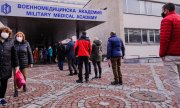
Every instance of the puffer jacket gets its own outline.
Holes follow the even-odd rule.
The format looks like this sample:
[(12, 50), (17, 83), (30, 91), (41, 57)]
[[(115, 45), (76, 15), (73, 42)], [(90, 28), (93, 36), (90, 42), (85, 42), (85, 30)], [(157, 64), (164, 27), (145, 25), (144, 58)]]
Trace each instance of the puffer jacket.
[(74, 45), (74, 43), (75, 42), (72, 41), (68, 42), (68, 43), (66, 47), (67, 60), (68, 59), (75, 59)]
[(112, 36), (108, 39), (107, 52), (107, 59), (110, 59), (116, 57), (123, 57), (125, 54), (125, 48), (122, 40), (115, 35), (113, 36)]
[(90, 57), (91, 52), (92, 50), (92, 46), (89, 38), (84, 35), (83, 35), (80, 37), (81, 38), (77, 40), (75, 46), (74, 47), (75, 53), (78, 57), (85, 56)]
[(174, 10), (173, 12), (169, 12), (166, 16), (161, 22), (160, 37), (160, 48), (159, 55), (160, 57), (169, 56), (167, 55), (172, 56), (180, 56), (180, 15), (176, 14)]
[(18, 56), (14, 46), (14, 41), (11, 39), (7, 39), (2, 43), (0, 40), (0, 79), (7, 79), (11, 78), (12, 74), (12, 67), (16, 67), (19, 66)]
[(101, 47), (102, 42), (99, 40), (94, 40), (93, 43), (92, 48), (92, 52), (90, 58), (92, 61), (102, 61), (102, 45)]
[(25, 41), (21, 42), (22, 43), (15, 41), (15, 48), (17, 52), (19, 60), (20, 69), (27, 68), (29, 65), (34, 63), (32, 52), (30, 47), (29, 42)]

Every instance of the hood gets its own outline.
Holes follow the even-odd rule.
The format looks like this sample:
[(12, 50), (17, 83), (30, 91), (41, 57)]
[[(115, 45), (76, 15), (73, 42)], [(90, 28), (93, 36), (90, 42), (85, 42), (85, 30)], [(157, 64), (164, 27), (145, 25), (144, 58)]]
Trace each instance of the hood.
[(103, 43), (99, 40), (95, 40), (92, 42), (98, 46), (99, 46)]
[(83, 35), (79, 38), (86, 39), (87, 38), (86, 35)]

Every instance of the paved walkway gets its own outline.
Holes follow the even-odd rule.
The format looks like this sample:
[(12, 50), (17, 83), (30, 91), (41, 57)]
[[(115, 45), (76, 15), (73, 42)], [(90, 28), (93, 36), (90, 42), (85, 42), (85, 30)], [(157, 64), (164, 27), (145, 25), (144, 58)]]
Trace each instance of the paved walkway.
[[(27, 81), (28, 83), (27, 88), (28, 86), (28, 91), (25, 93), (19, 90), (19, 97), (15, 98), (13, 96), (13, 84), (12, 80), (13, 79), (9, 80), (8, 89), (6, 95), (6, 99), (9, 104), (5, 107), (10, 108), (177, 108), (177, 99), (172, 91), (171, 86), (166, 83), (165, 75), (166, 73), (162, 65), (160, 64), (122, 64), (123, 81), (124, 83), (121, 87), (120, 85), (116, 86), (110, 85), (110, 82), (113, 81), (113, 75), (111, 70), (108, 66), (106, 62), (102, 64), (103, 72), (101, 79), (92, 80), (93, 75), (94, 77), (93, 71), (90, 77), (90, 82), (86, 83), (78, 84), (74, 82), (77, 80), (77, 76), (68, 76), (69, 72), (67, 71), (60, 71), (56, 65), (37, 65), (33, 68), (29, 69), (29, 73)], [(67, 70), (67, 66), (65, 66), (65, 70)]]

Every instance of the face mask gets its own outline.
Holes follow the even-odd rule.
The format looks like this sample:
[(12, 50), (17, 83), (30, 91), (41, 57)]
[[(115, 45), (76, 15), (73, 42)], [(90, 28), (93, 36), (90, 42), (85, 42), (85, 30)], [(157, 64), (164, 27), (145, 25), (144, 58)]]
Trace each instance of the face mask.
[(163, 18), (167, 15), (163, 12), (162, 11), (161, 15)]
[(22, 42), (23, 38), (21, 37), (16, 37), (16, 39), (18, 42)]
[(1, 36), (3, 39), (7, 39), (9, 37), (9, 33), (3, 32), (2, 31)]

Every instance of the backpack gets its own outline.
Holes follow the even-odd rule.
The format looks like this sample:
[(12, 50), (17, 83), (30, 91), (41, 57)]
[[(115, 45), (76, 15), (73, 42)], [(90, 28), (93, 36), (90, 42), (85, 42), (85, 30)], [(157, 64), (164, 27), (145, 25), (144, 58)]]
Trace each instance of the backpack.
[(102, 46), (101, 45), (99, 46), (96, 45), (97, 49), (97, 55), (102, 55)]

